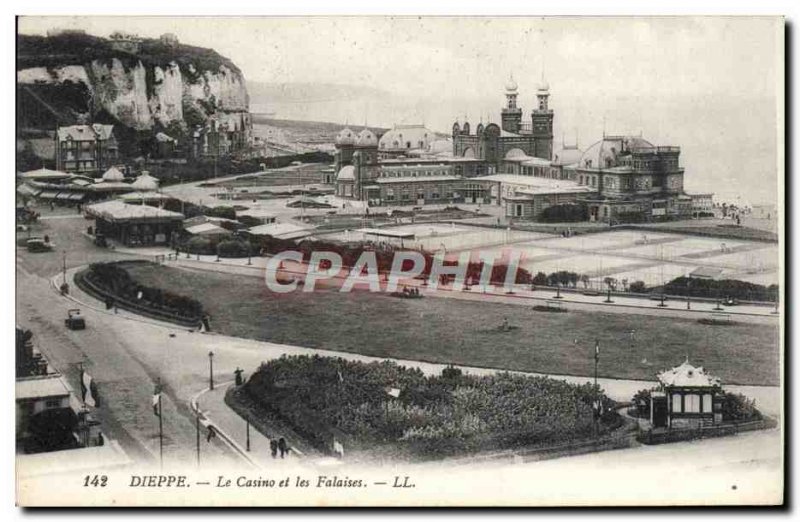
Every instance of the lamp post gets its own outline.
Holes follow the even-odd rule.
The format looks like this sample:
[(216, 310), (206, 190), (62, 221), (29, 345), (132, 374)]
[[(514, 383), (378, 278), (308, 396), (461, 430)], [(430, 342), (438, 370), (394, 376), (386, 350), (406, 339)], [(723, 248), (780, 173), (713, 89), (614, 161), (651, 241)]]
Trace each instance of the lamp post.
[(213, 351), (209, 351), (208, 355), (209, 359), (209, 389), (212, 390), (214, 389), (213, 372), (213, 359), (214, 355)]

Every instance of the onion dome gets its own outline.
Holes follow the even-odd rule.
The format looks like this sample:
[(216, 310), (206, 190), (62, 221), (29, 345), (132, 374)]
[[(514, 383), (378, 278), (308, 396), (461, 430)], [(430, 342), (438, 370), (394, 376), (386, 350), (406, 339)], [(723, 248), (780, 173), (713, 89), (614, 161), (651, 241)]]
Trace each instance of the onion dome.
[(374, 133), (368, 129), (365, 128), (358, 134), (355, 141), (355, 145), (359, 147), (377, 147), (378, 143), (378, 139)]
[(516, 93), (518, 89), (518, 86), (512, 75), (509, 79), (505, 86), (505, 88), (507, 93)]
[(353, 145), (355, 141), (355, 134), (352, 130), (348, 128), (343, 128), (338, 134), (335, 140), (335, 144), (340, 146), (343, 145)]

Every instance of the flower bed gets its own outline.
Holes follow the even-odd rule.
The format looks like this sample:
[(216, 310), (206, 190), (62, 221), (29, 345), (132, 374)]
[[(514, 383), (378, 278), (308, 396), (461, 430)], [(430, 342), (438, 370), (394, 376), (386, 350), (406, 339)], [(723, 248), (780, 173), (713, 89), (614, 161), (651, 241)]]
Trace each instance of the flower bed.
[[(334, 438), (344, 446), (347, 453), (363, 451), (426, 459), (513, 448), (545, 446), (591, 438), (594, 433), (593, 403), (595, 390), (590, 383), (580, 386), (554, 379), (501, 373), (487, 376), (462, 375), (458, 368), (447, 368), (438, 376), (426, 376), (418, 369), (409, 369), (388, 361), (367, 363), (317, 356), (284, 356), (261, 365), (246, 384), (243, 390), (264, 410), (264, 414), (279, 417), (310, 443), (321, 451), (331, 451)], [(622, 425), (623, 421), (614, 409), (614, 402), (598, 391), (604, 412), (598, 421), (600, 435), (606, 435)]]

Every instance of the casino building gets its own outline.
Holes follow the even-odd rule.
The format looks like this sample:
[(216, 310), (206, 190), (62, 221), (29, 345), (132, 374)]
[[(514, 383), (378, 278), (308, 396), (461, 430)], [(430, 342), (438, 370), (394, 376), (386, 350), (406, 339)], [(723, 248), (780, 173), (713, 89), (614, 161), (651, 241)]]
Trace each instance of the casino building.
[(559, 151), (553, 151), (553, 112), (549, 107), (550, 87), (543, 79), (536, 88), (536, 105), (526, 123), (518, 100), (518, 86), (512, 77), (505, 87), (505, 105), (501, 111), (501, 124), (480, 122), (473, 131), (469, 123), (454, 122), (449, 143), (422, 125), (396, 126), (379, 137), (366, 127), (358, 133), (346, 127), (336, 137), (334, 166), (336, 194), (340, 197), (364, 201), (371, 206), (476, 203), (504, 206), (506, 217), (537, 221), (548, 207), (556, 205), (585, 205), (590, 221), (617, 223), (691, 217), (693, 201), (683, 190), (684, 169), (679, 165), (680, 147), (657, 146), (639, 136), (606, 136), (585, 150), (563, 144)]

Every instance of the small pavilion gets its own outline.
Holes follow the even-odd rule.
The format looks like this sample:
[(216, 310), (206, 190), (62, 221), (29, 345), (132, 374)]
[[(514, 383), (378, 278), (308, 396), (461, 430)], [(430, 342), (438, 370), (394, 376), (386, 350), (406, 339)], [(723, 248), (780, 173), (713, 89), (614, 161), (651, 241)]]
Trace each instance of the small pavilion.
[(680, 366), (658, 373), (659, 388), (651, 392), (650, 421), (654, 428), (662, 427), (671, 428), (694, 427), (718, 424), (722, 422), (722, 390), (719, 379), (708, 374), (703, 368), (690, 365), (688, 357)]

